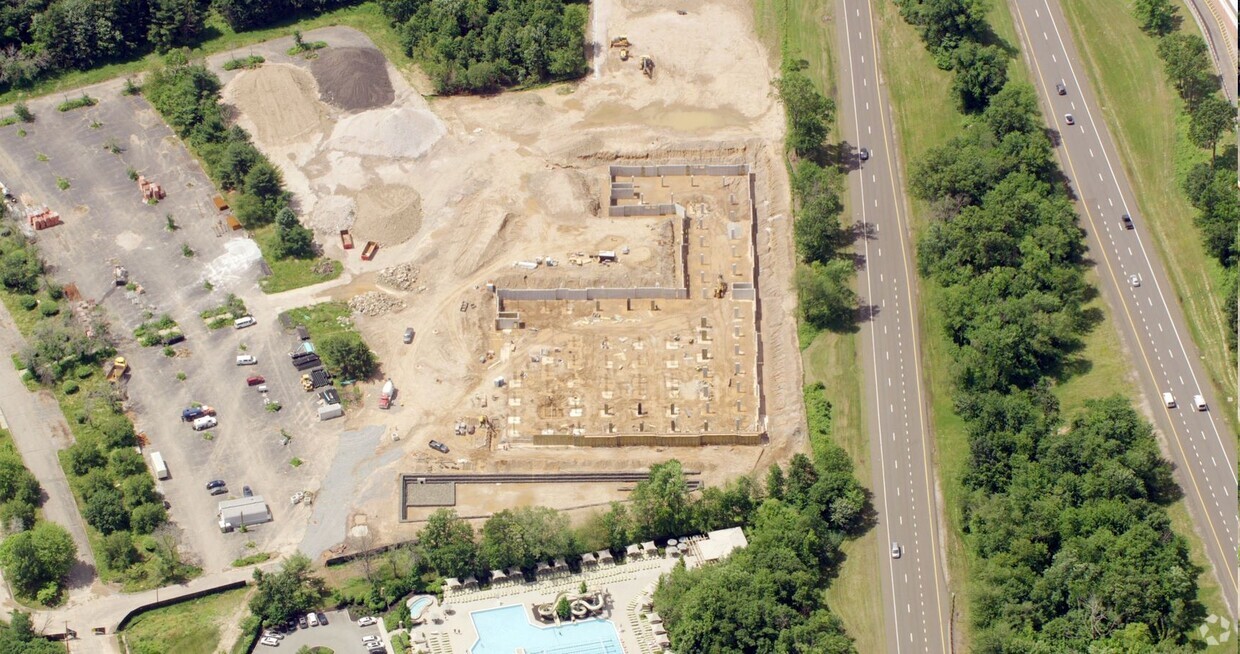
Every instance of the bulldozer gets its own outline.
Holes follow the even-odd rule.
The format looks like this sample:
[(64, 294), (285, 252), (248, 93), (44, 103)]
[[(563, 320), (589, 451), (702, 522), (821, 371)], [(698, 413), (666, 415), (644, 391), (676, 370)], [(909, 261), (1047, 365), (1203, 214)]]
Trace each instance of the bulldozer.
[(629, 58), (629, 51), (632, 45), (626, 36), (619, 36), (612, 39), (610, 46), (612, 48), (620, 48), (619, 56), (621, 61), (627, 61)]
[(720, 276), (719, 274), (717, 282), (712, 294), (715, 299), (722, 299), (726, 297), (728, 287), (721, 274)]
[(652, 58), (643, 55), (640, 60), (640, 66), (642, 71), (645, 76), (652, 79), (655, 65)]

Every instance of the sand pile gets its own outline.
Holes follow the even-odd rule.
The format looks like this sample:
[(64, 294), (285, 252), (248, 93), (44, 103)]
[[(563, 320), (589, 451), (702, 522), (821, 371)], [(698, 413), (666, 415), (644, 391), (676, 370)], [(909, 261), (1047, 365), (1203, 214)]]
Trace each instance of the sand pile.
[(388, 73), (385, 59), (379, 51), (371, 48), (342, 47), (328, 49), (311, 62), (310, 69), (317, 83), (322, 100), (349, 111), (358, 111), (383, 107), (393, 102), (395, 95)]
[(228, 89), (237, 108), (253, 121), (257, 140), (261, 143), (273, 146), (284, 146), (316, 140), (330, 128), (331, 121), (324, 106), (317, 99), (318, 93), (314, 78), (304, 70), (292, 65), (268, 64), (256, 69), (243, 72), (230, 83)]
[(355, 200), (356, 206), (353, 232), (356, 238), (365, 241), (375, 241), (388, 246), (406, 241), (416, 233), (422, 224), (421, 197), (414, 189), (402, 185), (376, 185), (359, 192)]
[(397, 107), (388, 109), (373, 110), (345, 117), (336, 124), (331, 136), (331, 148), (360, 155), (390, 158), (417, 158), (424, 154), (447, 132), (441, 121), (431, 112), (410, 107)]

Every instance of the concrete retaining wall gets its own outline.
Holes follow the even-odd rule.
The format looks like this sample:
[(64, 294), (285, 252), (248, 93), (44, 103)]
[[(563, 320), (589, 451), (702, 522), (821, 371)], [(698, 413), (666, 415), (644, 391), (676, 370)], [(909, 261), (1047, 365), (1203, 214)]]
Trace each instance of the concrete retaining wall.
[(548, 289), (497, 289), (496, 293), (502, 305), (503, 301), (585, 301), (611, 299), (688, 299), (688, 289), (680, 288), (640, 287), (638, 288), (597, 288), (575, 289), (562, 288)]
[(715, 176), (736, 176), (748, 174), (750, 169), (748, 164), (715, 165), (687, 164), (667, 164), (665, 165), (615, 165), (609, 166), (609, 172), (612, 178), (627, 177), (688, 176), (692, 175)]

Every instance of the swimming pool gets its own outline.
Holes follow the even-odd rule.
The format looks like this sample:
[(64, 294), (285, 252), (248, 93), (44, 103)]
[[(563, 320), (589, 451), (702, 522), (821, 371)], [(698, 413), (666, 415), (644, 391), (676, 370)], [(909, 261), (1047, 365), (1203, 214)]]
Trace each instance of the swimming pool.
[(539, 627), (531, 624), (523, 605), (472, 612), (471, 617), (480, 638), (471, 649), (471, 654), (513, 654), (520, 648), (528, 654), (623, 654), (617, 631), (609, 621), (599, 619), (564, 624), (560, 626)]
[(409, 607), (411, 618), (416, 622), (422, 620), (424, 611), (434, 602), (434, 597), (428, 595), (414, 598), (410, 600)]

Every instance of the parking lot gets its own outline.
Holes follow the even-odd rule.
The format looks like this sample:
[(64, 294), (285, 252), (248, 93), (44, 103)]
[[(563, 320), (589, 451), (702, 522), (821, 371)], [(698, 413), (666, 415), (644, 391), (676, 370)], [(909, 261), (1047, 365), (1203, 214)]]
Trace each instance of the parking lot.
[[(314, 490), (328, 463), (343, 421), (319, 423), (312, 395), (304, 392), (286, 354), (299, 342), (294, 332), (282, 328), (256, 283), (261, 274), (258, 247), (241, 232), (228, 231), (212, 201), (214, 186), (143, 98), (121, 96), (119, 82), (88, 88), (98, 105), (61, 114), (55, 108), (61, 97), (30, 101), (37, 122), (22, 126), (24, 137), (14, 128), (0, 129), (0, 178), (27, 208), (48, 207), (61, 214), (65, 224), (34, 233), (54, 280), (76, 286), (83, 299), (98, 301), (110, 322), (112, 331), (131, 367), (127, 404), (137, 428), (166, 460), (172, 478), (157, 483), (171, 505), (171, 517), (183, 530), (182, 547), (193, 552), (206, 573), (228, 568), (234, 559), (261, 551), (286, 551), (300, 540), (311, 509), (288, 501), (296, 490)], [(242, 533), (221, 534), (216, 519), (218, 501), (241, 496), (244, 484), (267, 500), (275, 520)], [(161, 347), (140, 347), (132, 337), (133, 330), (147, 318), (171, 315), (187, 337), (168, 358)], [(198, 314), (222, 304), (228, 292), (240, 296), (258, 322), (253, 328), (208, 330)], [(218, 427), (199, 433), (180, 420), (181, 410), (195, 401), (217, 409)], [(131, 167), (165, 188), (168, 197), (153, 205), (143, 203), (137, 184), (126, 174)], [(264, 375), (270, 396), (284, 406), (280, 412), (269, 412), (246, 377)], [(141, 292), (113, 284), (113, 265), (123, 265)], [(203, 484), (212, 479), (226, 480), (229, 494), (210, 496)], [(257, 356), (258, 365), (236, 366), (238, 354)], [(299, 468), (289, 464), (295, 457), (304, 462)]]
[[(356, 622), (350, 621), (345, 611), (326, 612), (327, 624), (315, 627), (301, 628), (286, 634), (277, 647), (258, 645), (254, 651), (261, 654), (265, 651), (287, 651), (294, 652), (304, 646), (329, 648), (338, 654), (346, 654), (355, 653), (364, 654), (370, 650), (362, 644), (362, 637), (370, 635), (380, 635), (380, 627), (382, 623), (368, 627), (359, 627)], [(391, 651), (387, 643), (386, 635), (381, 635), (386, 651)]]

